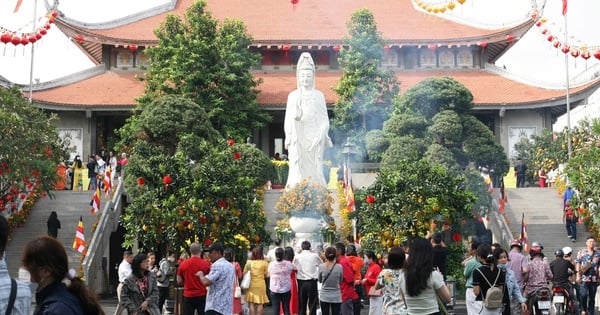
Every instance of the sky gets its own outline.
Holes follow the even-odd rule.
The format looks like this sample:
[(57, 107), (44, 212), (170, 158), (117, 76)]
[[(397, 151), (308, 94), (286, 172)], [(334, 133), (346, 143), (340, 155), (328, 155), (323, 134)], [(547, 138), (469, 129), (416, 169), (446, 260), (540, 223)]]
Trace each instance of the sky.
[[(541, 34), (541, 29), (546, 28), (554, 35), (564, 41), (564, 19), (562, 15), (562, 0), (466, 0), (463, 5), (457, 4), (457, 8), (444, 14), (452, 18), (482, 27), (496, 27), (513, 25), (527, 17), (533, 1), (537, 1), (539, 5), (545, 4), (543, 15), (547, 21), (541, 28), (535, 26), (504, 55), (496, 64), (525, 79), (535, 82), (560, 85), (565, 83), (565, 55), (546, 40), (546, 35)], [(33, 78), (42, 82), (56, 79), (87, 68), (93, 67), (93, 63), (73, 44), (72, 40), (60, 32), (57, 27), (52, 27), (46, 36), (35, 44), (35, 52)], [(67, 16), (74, 19), (91, 23), (105, 22), (135, 13), (142, 10), (169, 2), (169, 0), (60, 0), (59, 9)], [(600, 32), (594, 31), (594, 14), (600, 13), (600, 0), (569, 0), (568, 13), (568, 40), (574, 45), (600, 48)], [(22, 29), (32, 29), (34, 3), (38, 4), (38, 23), (44, 23), (45, 0), (1, 0), (0, 5), (0, 26), (11, 30)], [(15, 47), (11, 44), (5, 45), (0, 42), (0, 75), (15, 83), (28, 84), (30, 79), (31, 45)], [(587, 62), (582, 59), (569, 57), (569, 75), (573, 76), (595, 66), (600, 67), (600, 61), (592, 56)], [(444, 3), (448, 0), (420, 0), (432, 4)], [(17, 13), (13, 12), (18, 1), (22, 2)], [(268, 1), (289, 1), (287, 0), (264, 0)], [(298, 5), (303, 5), (301, 0)]]

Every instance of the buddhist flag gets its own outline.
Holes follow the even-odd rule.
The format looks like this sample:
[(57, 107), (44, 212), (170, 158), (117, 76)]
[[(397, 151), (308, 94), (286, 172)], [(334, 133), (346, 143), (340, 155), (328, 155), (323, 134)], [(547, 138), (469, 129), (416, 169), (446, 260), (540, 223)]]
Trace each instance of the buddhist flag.
[(86, 250), (87, 244), (85, 238), (83, 224), (82, 217), (80, 217), (73, 245), (73, 249), (74, 249), (79, 252), (83, 255), (87, 255), (87, 248)]
[(527, 226), (524, 217), (524, 212), (522, 215), (521, 234), (519, 239), (525, 252), (529, 252), (529, 245), (527, 231)]
[(104, 191), (107, 196), (108, 194), (112, 188), (112, 176), (110, 167), (108, 167), (105, 173), (103, 183), (104, 187)]
[(345, 167), (344, 177), (345, 189), (345, 193), (347, 208), (348, 211), (353, 212), (355, 208), (355, 200), (352, 185), (351, 176), (350, 171), (348, 167)]
[(95, 192), (90, 203), (91, 207), (91, 213), (94, 214), (95, 214), (100, 211), (100, 189), (101, 188), (97, 187)]
[(562, 6), (562, 14), (563, 16), (567, 14), (567, 4), (568, 0), (562, 0), (563, 5)]

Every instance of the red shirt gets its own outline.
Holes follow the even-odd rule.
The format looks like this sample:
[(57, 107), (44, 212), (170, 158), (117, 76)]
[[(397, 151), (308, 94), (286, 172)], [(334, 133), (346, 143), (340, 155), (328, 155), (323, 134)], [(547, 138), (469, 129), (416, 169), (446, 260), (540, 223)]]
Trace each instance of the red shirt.
[(205, 260), (197, 256), (193, 256), (181, 263), (177, 271), (177, 275), (183, 277), (184, 293), (183, 292), (184, 297), (192, 297), (207, 296), (207, 290), (205, 286), (201, 284), (200, 278), (196, 276), (197, 271), (202, 271), (205, 275), (209, 274), (210, 270), (210, 264)]
[(336, 261), (342, 266), (343, 270), (343, 279), (341, 285), (340, 284), (342, 298), (342, 302), (349, 300), (355, 300), (359, 298), (354, 287), (354, 274), (353, 267), (351, 263), (346, 256), (339, 256)]

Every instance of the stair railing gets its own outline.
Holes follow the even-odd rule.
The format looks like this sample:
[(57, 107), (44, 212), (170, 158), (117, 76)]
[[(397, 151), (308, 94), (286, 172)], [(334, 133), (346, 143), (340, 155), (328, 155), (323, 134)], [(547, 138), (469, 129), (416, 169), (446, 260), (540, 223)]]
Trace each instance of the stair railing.
[(109, 201), (105, 203), (92, 238), (87, 250), (87, 254), (82, 263), (84, 276), (88, 286), (92, 291), (98, 294), (108, 292), (109, 283), (108, 278), (108, 254), (111, 234), (116, 231), (123, 208), (123, 197), (124, 187), (122, 178), (118, 182)]
[(486, 227), (492, 232), (493, 238), (493, 243), (499, 243), (503, 248), (508, 249), (511, 241), (515, 238), (514, 237), (506, 220), (503, 214), (499, 213), (500, 205), (498, 201), (501, 195), (497, 192), (493, 192), (492, 195), (493, 201), (493, 205), (494, 209), (488, 213), (487, 217), (491, 220), (484, 220)]

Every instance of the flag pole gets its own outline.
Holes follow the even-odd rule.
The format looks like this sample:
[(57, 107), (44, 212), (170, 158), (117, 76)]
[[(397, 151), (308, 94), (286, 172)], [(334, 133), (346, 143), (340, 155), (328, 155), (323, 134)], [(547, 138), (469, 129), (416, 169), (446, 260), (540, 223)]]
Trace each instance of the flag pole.
[[(566, 85), (565, 83), (566, 89), (566, 104), (567, 126), (567, 130), (566, 134), (567, 138), (568, 154), (568, 159), (570, 159), (572, 155), (572, 143), (570, 135), (571, 129), (570, 104), (570, 91), (569, 68), (568, 53), (565, 53), (565, 67), (566, 79), (565, 77)], [(563, 0), (563, 14), (564, 20), (565, 38), (564, 45), (568, 47), (568, 43), (569, 37), (568, 39), (567, 16), (567, 0)]]
[[(30, 65), (29, 86), (29, 103), (32, 103), (32, 95), (33, 79), (34, 59), (35, 47), (34, 43), (31, 43), (31, 54)], [(35, 34), (36, 30), (37, 8), (38, 1), (36, 0), (34, 2), (33, 19), (33, 23), (32, 33)]]

